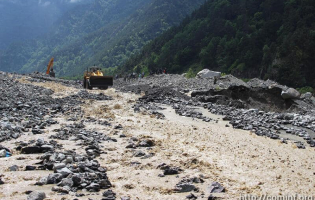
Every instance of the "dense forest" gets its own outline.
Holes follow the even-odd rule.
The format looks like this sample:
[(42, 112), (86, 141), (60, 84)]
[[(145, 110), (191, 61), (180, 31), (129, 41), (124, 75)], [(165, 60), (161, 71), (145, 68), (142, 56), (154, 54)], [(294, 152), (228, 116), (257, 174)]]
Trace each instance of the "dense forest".
[(147, 72), (166, 67), (169, 73), (179, 73), (188, 72), (188, 76), (204, 68), (215, 70), (245, 78), (259, 77), (263, 79), (272, 79), (284, 84), (295, 87), (310, 86), (315, 87), (315, 0), (212, 0), (206, 2), (203, 6), (184, 19), (180, 25), (169, 30), (145, 46), (139, 54), (131, 57), (125, 64), (120, 67), (118, 73), (135, 70)]
[(82, 71), (89, 66), (96, 65), (106, 68), (114, 68), (122, 64), (131, 56), (140, 51), (143, 46), (156, 37), (173, 26), (179, 24), (185, 17), (203, 4), (205, 0), (175, 0), (171, 1), (163, 0), (95, 0), (91, 3), (77, 6), (73, 9), (65, 13), (55, 24), (51, 29), (51, 32), (37, 40), (31, 40), (21, 43), (15, 43), (11, 45), (5, 50), (0, 53), (0, 69), (7, 71), (27, 72), (38, 71), (44, 71), (48, 62), (51, 57), (55, 58), (54, 68), (58, 76), (71, 77), (82, 75)]

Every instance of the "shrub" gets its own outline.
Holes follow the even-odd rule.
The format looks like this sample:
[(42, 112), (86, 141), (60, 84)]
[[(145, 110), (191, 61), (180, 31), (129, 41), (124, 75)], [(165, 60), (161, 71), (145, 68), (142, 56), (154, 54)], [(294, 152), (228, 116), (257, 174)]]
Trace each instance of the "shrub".
[(297, 90), (302, 94), (303, 94), (307, 92), (311, 92), (313, 95), (315, 92), (315, 91), (312, 87), (306, 86), (307, 87), (297, 88)]

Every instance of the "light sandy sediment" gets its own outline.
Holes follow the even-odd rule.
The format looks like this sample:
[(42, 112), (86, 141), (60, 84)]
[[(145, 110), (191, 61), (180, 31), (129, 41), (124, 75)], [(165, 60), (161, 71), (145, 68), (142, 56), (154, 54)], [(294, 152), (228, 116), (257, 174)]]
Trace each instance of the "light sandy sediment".
[[(118, 130), (87, 122), (85, 129), (94, 130), (116, 138), (118, 142), (101, 142), (102, 147), (106, 154), (102, 154), (98, 159), (102, 166), (107, 167), (107, 174), (114, 187), (110, 188), (117, 194), (117, 200), (124, 196), (129, 196), (133, 199), (171, 200), (184, 199), (190, 193), (177, 193), (173, 191), (176, 184), (185, 177), (202, 177), (206, 182), (194, 185), (199, 188), (199, 192), (193, 192), (200, 199), (208, 199), (207, 187), (215, 180), (226, 188), (226, 192), (222, 196), (226, 199), (237, 199), (242, 194), (254, 194), (258, 195), (267, 194), (277, 195), (296, 194), (314, 195), (315, 181), (315, 148), (298, 149), (292, 144), (281, 144), (279, 141), (257, 136), (248, 131), (237, 130), (230, 127), (224, 127), (228, 123), (221, 120), (217, 123), (213, 122), (208, 123), (200, 120), (177, 116), (174, 111), (168, 107), (162, 111), (166, 119), (157, 119), (145, 112), (134, 113), (132, 106), (134, 101), (140, 96), (134, 94), (117, 92), (113, 88), (106, 91), (92, 90), (93, 93), (103, 92), (107, 95), (112, 96), (114, 100), (106, 101), (87, 101), (82, 107), (87, 116), (108, 120), (113, 126), (121, 124), (124, 129)], [(14, 152), (14, 156), (7, 158), (1, 158), (0, 171), (6, 184), (0, 186), (0, 199), (26, 199), (25, 191), (30, 190), (44, 191), (49, 199), (72, 199), (76, 197), (69, 195), (59, 195), (51, 191), (52, 185), (38, 186), (32, 185), (41, 178), (48, 175), (51, 171), (10, 172), (6, 169), (16, 163), (22, 171), (26, 165), (35, 165), (38, 155), (20, 155)], [(156, 143), (152, 148), (138, 148), (147, 154), (152, 153), (153, 157), (143, 159), (133, 156), (133, 150), (124, 148), (128, 145), (130, 137), (143, 138), (149, 138)], [(53, 129), (60, 127), (60, 124), (71, 123), (66, 121), (66, 116), (56, 119), (61, 123), (50, 127), (41, 135), (27, 134), (15, 140), (0, 143), (10, 148), (15, 148), (15, 141), (27, 141), (32, 139), (43, 138), (49, 141), (49, 136), (53, 134)], [(162, 177), (157, 176), (163, 172), (156, 167), (162, 163), (180, 167), (183, 171), (178, 176), (174, 175)], [(57, 141), (64, 145), (64, 149), (75, 149), (79, 154), (85, 151), (74, 141)], [(101, 191), (97, 194), (78, 198), (80, 199), (101, 199)], [(52, 89), (47, 83), (40, 85)], [(127, 138), (119, 138), (120, 134), (125, 134)], [(76, 91), (69, 90), (69, 95)], [(61, 91), (64, 96), (67, 92)]]

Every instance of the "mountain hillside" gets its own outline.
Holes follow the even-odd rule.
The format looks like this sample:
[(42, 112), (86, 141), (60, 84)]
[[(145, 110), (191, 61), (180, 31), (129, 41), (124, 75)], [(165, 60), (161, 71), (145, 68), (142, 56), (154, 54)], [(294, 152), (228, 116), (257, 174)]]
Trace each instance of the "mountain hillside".
[(12, 42), (21, 42), (25, 40), (32, 39), (37, 37), (48, 32), (52, 25), (66, 12), (70, 10), (77, 5), (91, 1), (91, 0), (82, 1), (60, 0), (53, 0), (55, 1), (45, 0), (0, 0), (0, 49), (4, 49), (8, 47)]
[(184, 20), (181, 25), (170, 30), (145, 46), (140, 54), (131, 58), (121, 67), (120, 71), (132, 70), (136, 67), (148, 71), (166, 67), (169, 72), (176, 73), (187, 72), (191, 75), (204, 68), (215, 70), (245, 78), (259, 77), (265, 79), (274, 79), (284, 84), (296, 87), (309, 86), (315, 87), (315, 73), (314, 69), (315, 57), (315, 1), (307, 0), (270, 0), (266, 1), (260, 0), (216, 0), (208, 1), (198, 10)]
[(27, 43), (11, 45), (8, 49), (0, 54), (0, 69), (8, 71), (30, 72), (36, 70), (43, 71), (51, 56), (56, 58), (54, 68), (58, 76), (72, 76), (81, 75), (83, 70), (87, 67), (95, 64), (102, 67), (115, 67), (120, 65), (132, 55), (140, 50), (146, 43), (171, 27), (180, 23), (182, 19), (202, 4), (204, 0), (193, 1), (189, 0), (182, 1), (178, 0), (171, 1), (163, 0), (95, 0), (93, 3), (79, 6), (67, 13), (55, 23), (56, 25), (48, 35), (36, 41), (27, 41)]

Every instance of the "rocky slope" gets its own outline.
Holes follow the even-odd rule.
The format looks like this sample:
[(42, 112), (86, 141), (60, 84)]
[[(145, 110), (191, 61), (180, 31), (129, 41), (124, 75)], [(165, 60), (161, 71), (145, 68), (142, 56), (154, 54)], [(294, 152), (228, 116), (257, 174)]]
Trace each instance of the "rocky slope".
[[(104, 91), (95, 89), (91, 91), (82, 90), (79, 82), (48, 78), (38, 73), (25, 76), (4, 73), (0, 72), (1, 87), (0, 120), (0, 151), (4, 151), (9, 157), (0, 157), (0, 199), (104, 199), (214, 199), (218, 197), (226, 199), (237, 199), (242, 194), (260, 195), (265, 194), (275, 195), (298, 194), (311, 195), (314, 187), (314, 140), (315, 122), (313, 97), (289, 101), (290, 107), (283, 107), (279, 97), (271, 87), (287, 89), (273, 82), (265, 82), (255, 80), (245, 83), (231, 76), (219, 78), (216, 83), (211, 79), (187, 79), (179, 75), (159, 75), (138, 80), (131, 80), (127, 82), (122, 79), (115, 80), (114, 87)], [(257, 88), (280, 102), (268, 109), (269, 102), (264, 102), (253, 95)], [(249, 101), (243, 99), (242, 92), (248, 94)], [(220, 94), (213, 94), (214, 90)]]

